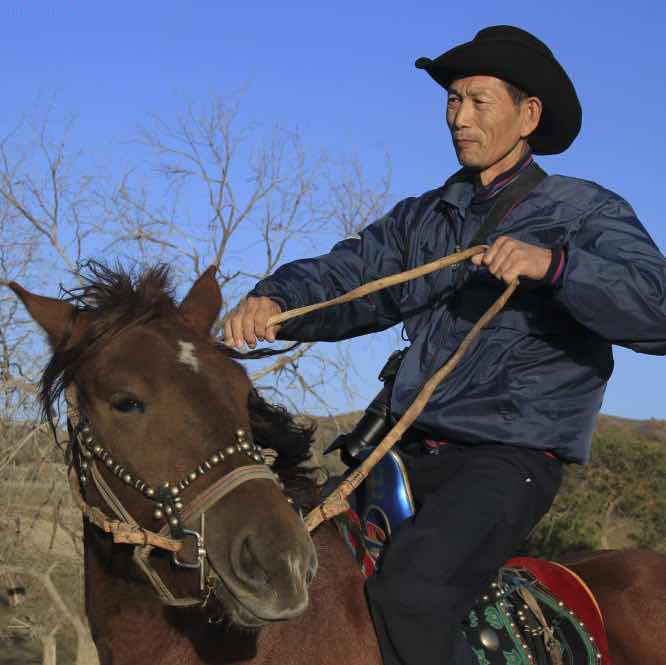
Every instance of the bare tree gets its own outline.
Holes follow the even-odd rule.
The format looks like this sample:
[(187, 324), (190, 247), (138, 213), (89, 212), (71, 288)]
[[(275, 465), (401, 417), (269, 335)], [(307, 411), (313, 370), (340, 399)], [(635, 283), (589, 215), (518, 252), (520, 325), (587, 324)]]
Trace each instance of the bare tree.
[[(327, 158), (308, 159), (299, 133), (276, 128), (257, 142), (258, 128), (240, 126), (239, 105), (215, 99), (202, 111), (188, 103), (172, 124), (157, 118), (141, 131), (137, 141), (152, 159), (154, 172), (161, 176), (160, 186), (149, 194), (144, 186), (133, 186), (128, 175), (108, 202), (107, 214), (118, 222), (119, 231), (105, 251), (122, 250), (122, 254), (149, 262), (163, 259), (176, 268), (185, 281), (212, 263), (220, 266), (219, 277), (223, 292), (224, 315), (258, 280), (274, 271), (283, 260), (323, 249), (335, 240), (356, 232), (381, 213), (389, 193), (389, 175), (383, 177), (378, 188), (369, 185), (358, 162), (339, 165)], [(286, 396), (293, 406), (326, 409), (326, 403), (319, 397), (318, 386), (333, 380), (342, 391), (346, 388), (347, 367), (340, 354), (314, 350), (310, 343), (280, 362), (260, 364), (252, 378), (261, 379), (263, 388)], [(155, 191), (160, 203), (155, 205)]]
[[(360, 164), (307, 155), (300, 133), (282, 128), (267, 129), (243, 122), (239, 102), (214, 99), (203, 105), (185, 103), (173, 119), (151, 118), (129, 144), (136, 164), (113, 164), (103, 172), (96, 168), (93, 155), (76, 148), (76, 124), (70, 119), (60, 120), (53, 108), (20, 122), (0, 140), (0, 284), (15, 280), (40, 293), (57, 296), (60, 284), (77, 286), (84, 260), (101, 256), (139, 267), (161, 262), (170, 264), (175, 284), (187, 285), (210, 264), (217, 264), (225, 315), (257, 280), (273, 272), (283, 261), (322, 251), (339, 238), (355, 233), (383, 210), (390, 186), (387, 174), (376, 187), (369, 185)], [(60, 623), (51, 620), (54, 611), (74, 627), (79, 638), (78, 662), (93, 663), (86, 643), (80, 584), (62, 592), (54, 580), (54, 565), (81, 563), (81, 529), (68, 501), (64, 468), (40, 421), (36, 400), (37, 380), (47, 354), (43, 338), (7, 289), (0, 291), (0, 480), (0, 573), (12, 575), (32, 595), (45, 590), (47, 610), (31, 633), (43, 643), (44, 659), (51, 658)], [(322, 388), (348, 391), (349, 360), (344, 346), (335, 351), (305, 343), (288, 354), (249, 366), (252, 378), (267, 395), (286, 402), (293, 410), (331, 411)]]

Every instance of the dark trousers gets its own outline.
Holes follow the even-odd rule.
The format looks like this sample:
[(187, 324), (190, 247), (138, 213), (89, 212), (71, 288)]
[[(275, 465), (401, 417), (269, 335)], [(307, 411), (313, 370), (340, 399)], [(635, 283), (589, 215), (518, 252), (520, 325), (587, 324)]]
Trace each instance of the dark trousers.
[(514, 555), (531, 530), (550, 507), (561, 483), (561, 462), (535, 450), (497, 444), (470, 446), (451, 444), (441, 447), (438, 455), (405, 456), (417, 508), (416, 516), (396, 528), (382, 557), (378, 573), (366, 582), (366, 592), (385, 665), (477, 665), (477, 659), (461, 635), (461, 622), (478, 596), (482, 595), (494, 579), (500, 566)]

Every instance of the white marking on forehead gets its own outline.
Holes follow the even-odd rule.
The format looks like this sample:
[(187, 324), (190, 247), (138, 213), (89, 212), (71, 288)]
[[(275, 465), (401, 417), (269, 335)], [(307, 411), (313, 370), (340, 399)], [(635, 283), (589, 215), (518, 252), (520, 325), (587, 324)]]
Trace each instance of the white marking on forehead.
[(200, 368), (198, 359), (194, 353), (194, 344), (183, 341), (178, 342), (179, 347), (178, 362), (188, 366), (195, 372), (198, 373)]

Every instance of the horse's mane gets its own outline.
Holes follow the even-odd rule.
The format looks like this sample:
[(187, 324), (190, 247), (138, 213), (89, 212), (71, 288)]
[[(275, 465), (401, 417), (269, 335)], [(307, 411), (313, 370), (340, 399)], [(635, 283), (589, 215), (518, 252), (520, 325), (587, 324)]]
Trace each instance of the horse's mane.
[(313, 508), (319, 500), (319, 489), (301, 465), (310, 458), (315, 425), (302, 425), (296, 422), (293, 415), (284, 408), (266, 401), (253, 388), (248, 399), (248, 406), (254, 442), (262, 448), (270, 448), (276, 451), (278, 455), (273, 467), (278, 474), (288, 494), (306, 508)]
[[(68, 330), (52, 355), (42, 375), (40, 390), (40, 399), (44, 417), (54, 425), (54, 414), (64, 389), (71, 381), (87, 354), (100, 343), (131, 325), (174, 315), (177, 309), (168, 266), (160, 264), (138, 273), (119, 266), (113, 268), (96, 261), (89, 261), (82, 272), (83, 286), (64, 292), (64, 299), (75, 306)], [(248, 399), (248, 407), (253, 437), (257, 445), (276, 450), (278, 457), (275, 468), (284, 483), (302, 498), (311, 490), (312, 485), (297, 469), (298, 465), (309, 457), (315, 427), (297, 424), (292, 415), (284, 408), (267, 402), (253, 388)], [(79, 341), (70, 344), (72, 333), (79, 316), (94, 313), (93, 321)], [(217, 345), (221, 352), (231, 356), (223, 345)], [(241, 353), (232, 357), (242, 357)]]
[(253, 389), (248, 397), (248, 405), (254, 441), (259, 446), (275, 450), (279, 454), (275, 465), (285, 468), (296, 465), (308, 458), (313, 438), (315, 425), (299, 425), (294, 418), (284, 407), (270, 403), (261, 397), (257, 391)]

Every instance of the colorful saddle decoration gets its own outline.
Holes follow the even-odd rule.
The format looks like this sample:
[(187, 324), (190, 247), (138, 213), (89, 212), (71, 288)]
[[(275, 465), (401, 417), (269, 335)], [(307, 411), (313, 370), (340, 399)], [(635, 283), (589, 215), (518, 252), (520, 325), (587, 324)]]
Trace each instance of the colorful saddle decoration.
[[(464, 623), (465, 635), (481, 665), (610, 665), (603, 623), (591, 596), (582, 582), (570, 571), (559, 564), (535, 559), (522, 558), (511, 561), (501, 569), (498, 578), (470, 611)], [(586, 624), (570, 604), (564, 601), (559, 587), (548, 588), (543, 581), (558, 579), (560, 574), (569, 578), (564, 593), (584, 616), (593, 616), (592, 624)]]
[[(500, 570), (498, 578), (470, 611), (463, 624), (466, 637), (475, 653), (480, 665), (611, 665), (606, 634), (600, 609), (588, 587), (573, 571), (555, 562), (525, 557), (512, 559)], [(356, 493), (357, 514), (350, 510), (335, 520), (338, 528), (356, 556), (362, 571), (367, 577), (374, 573), (380, 554), (392, 531), (400, 522), (413, 516), (415, 510), (406, 470), (398, 452), (390, 451), (372, 471), (365, 483)]]

